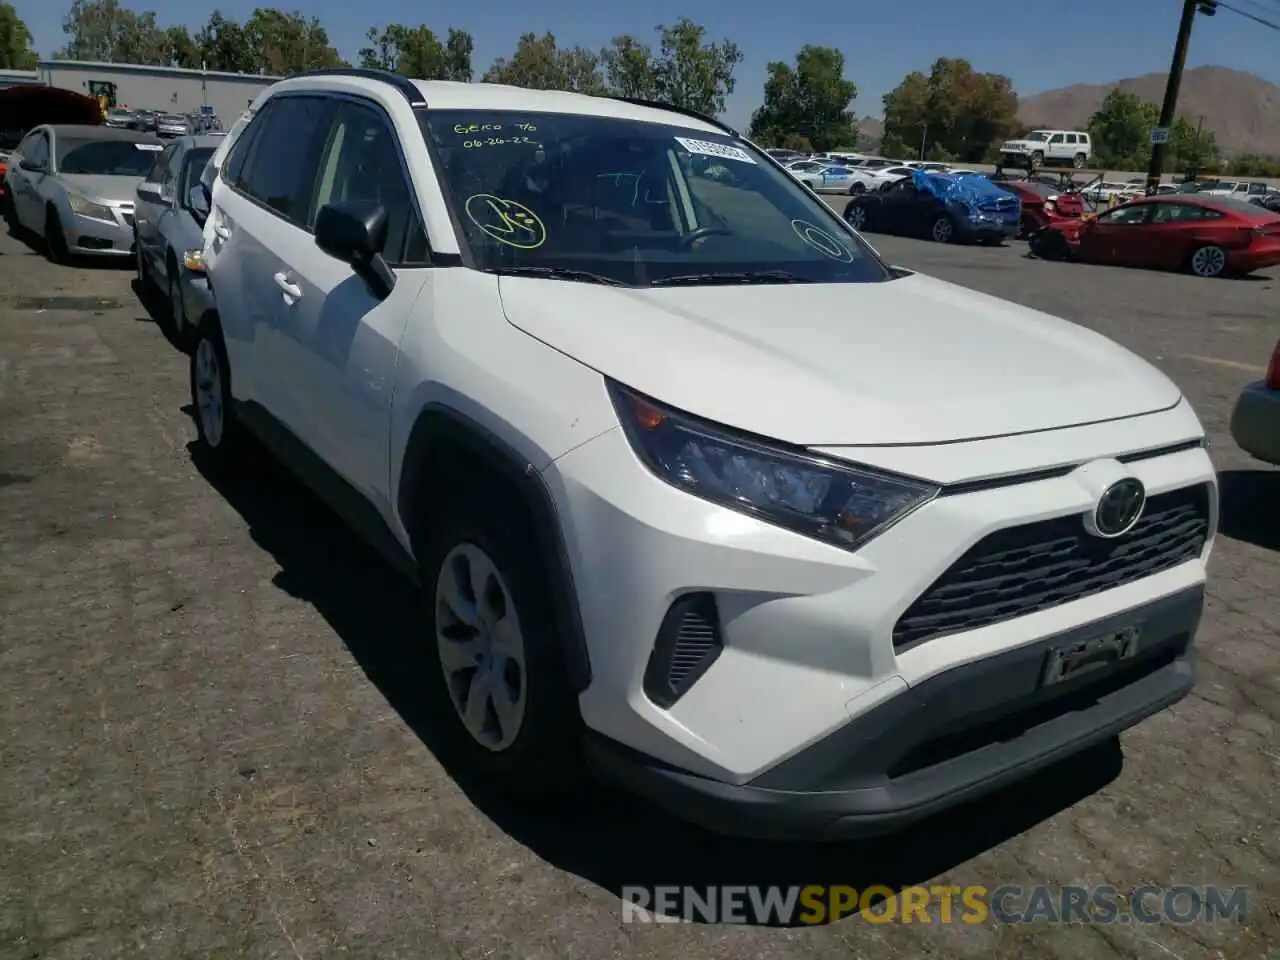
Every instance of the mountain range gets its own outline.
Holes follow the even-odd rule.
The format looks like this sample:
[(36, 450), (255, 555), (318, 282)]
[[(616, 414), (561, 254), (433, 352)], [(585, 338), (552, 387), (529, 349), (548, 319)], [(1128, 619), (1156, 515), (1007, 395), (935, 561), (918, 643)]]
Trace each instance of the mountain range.
[[(1227, 154), (1258, 153), (1280, 157), (1280, 87), (1252, 74), (1218, 66), (1205, 66), (1185, 70), (1178, 100), (1178, 114), (1197, 124), (1203, 119), (1203, 128), (1214, 133), (1220, 149)], [(1115, 87), (1158, 105), (1162, 102), (1167, 76), (1161, 72), (1099, 84), (1078, 84), (1019, 99), (1018, 117), (1021, 122), (1045, 128), (1083, 129), (1108, 93)], [(866, 115), (858, 121), (862, 143), (878, 143), (883, 131), (882, 119)]]

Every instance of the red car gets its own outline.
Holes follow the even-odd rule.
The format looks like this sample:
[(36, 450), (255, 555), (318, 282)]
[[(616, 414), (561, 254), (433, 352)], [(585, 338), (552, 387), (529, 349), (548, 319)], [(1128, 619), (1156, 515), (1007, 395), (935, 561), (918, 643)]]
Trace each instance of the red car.
[(1280, 215), (1238, 199), (1192, 194), (1176, 194), (1136, 199), (1097, 216), (1051, 224), (1031, 236), (1031, 253), (1046, 259), (1070, 259), (1084, 262), (1163, 269), (1185, 269), (1198, 276), (1209, 277), (1246, 274), (1280, 264)]
[(1082, 197), (1077, 193), (1064, 192), (1056, 186), (1037, 180), (1009, 180), (997, 182), (1000, 188), (1017, 196), (1021, 202), (1021, 235), (1027, 238), (1037, 231), (1053, 223), (1082, 217), (1085, 212), (1085, 205)]

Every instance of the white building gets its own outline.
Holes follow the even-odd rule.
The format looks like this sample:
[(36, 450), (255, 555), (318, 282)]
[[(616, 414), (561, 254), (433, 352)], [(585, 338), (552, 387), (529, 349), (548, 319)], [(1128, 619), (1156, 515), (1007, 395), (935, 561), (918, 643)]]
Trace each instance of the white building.
[(94, 96), (105, 94), (118, 106), (178, 113), (197, 113), (204, 107), (210, 107), (227, 128), (265, 87), (277, 81), (280, 77), (129, 64), (50, 60), (39, 62), (37, 75), (44, 84)]

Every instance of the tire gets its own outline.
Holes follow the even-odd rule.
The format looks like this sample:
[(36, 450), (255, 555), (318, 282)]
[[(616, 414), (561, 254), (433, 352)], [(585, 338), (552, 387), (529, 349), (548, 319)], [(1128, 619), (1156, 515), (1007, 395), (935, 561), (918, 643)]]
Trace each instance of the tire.
[(1035, 167), (1039, 167), (1043, 166), (1045, 157), (1043, 151), (1034, 151), (1031, 156), (1032, 166)]
[(4, 196), (3, 205), (3, 219), (11, 234), (17, 234), (21, 228), (17, 215), (16, 204), (11, 191), (6, 191)]
[(69, 262), (70, 256), (59, 216), (55, 208), (51, 206), (47, 208), (44, 236), (47, 258), (52, 264), (64, 265)]
[(1072, 166), (1076, 169), (1083, 169), (1087, 161), (1086, 156), (1082, 153), (1078, 153), (1073, 157)]
[(860, 182), (855, 182), (850, 186), (849, 193), (850, 196), (857, 196), (866, 192), (866, 188), (864, 184)]
[(866, 208), (858, 204), (851, 204), (847, 210), (845, 216), (846, 220), (855, 231), (861, 232), (865, 230), (869, 218)]
[(190, 355), (189, 376), (192, 409), (197, 429), (197, 449), (200, 455), (220, 468), (228, 469), (243, 463), (246, 441), (243, 429), (236, 420), (231, 402), (230, 371), (224, 338), (216, 316), (211, 313), (202, 319), (196, 330)]
[(930, 229), (930, 237), (934, 242), (943, 243), (953, 243), (955, 239), (955, 226), (949, 217), (945, 215), (940, 215), (934, 221)]
[(147, 264), (141, 243), (135, 230), (134, 237), (135, 261), (138, 290), (141, 296), (148, 297), (154, 292), (154, 279)]
[(518, 518), (495, 511), (493, 502), (477, 498), (434, 513), (442, 519), (439, 527), (423, 538), (419, 566), (429, 651), (428, 700), (445, 735), (445, 747), (465, 771), (475, 773), (501, 791), (535, 802), (562, 796), (582, 786), (581, 723), (554, 633), (549, 584)]
[(1031, 235), (1029, 242), (1029, 252), (1034, 256), (1043, 260), (1058, 261), (1069, 259), (1065, 243), (1060, 234), (1047, 228), (1042, 228)]
[(192, 333), (185, 309), (180, 280), (181, 271), (171, 251), (167, 257), (167, 303), (163, 315), (167, 318), (172, 338), (179, 349), (186, 349), (191, 339)]
[(1208, 278), (1216, 278), (1224, 276), (1227, 272), (1227, 266), (1226, 253), (1222, 248), (1215, 245), (1204, 245), (1193, 251), (1188, 259), (1188, 268), (1193, 275)]

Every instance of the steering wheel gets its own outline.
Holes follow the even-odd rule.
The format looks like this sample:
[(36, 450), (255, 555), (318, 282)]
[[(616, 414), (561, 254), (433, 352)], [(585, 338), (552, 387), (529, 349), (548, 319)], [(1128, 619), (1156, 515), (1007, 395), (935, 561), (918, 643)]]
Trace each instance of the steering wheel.
[(731, 231), (726, 228), (711, 225), (707, 225), (695, 229), (681, 238), (681, 246), (686, 248), (690, 247), (695, 243), (700, 240), (710, 236), (721, 235), (727, 236), (731, 235)]

